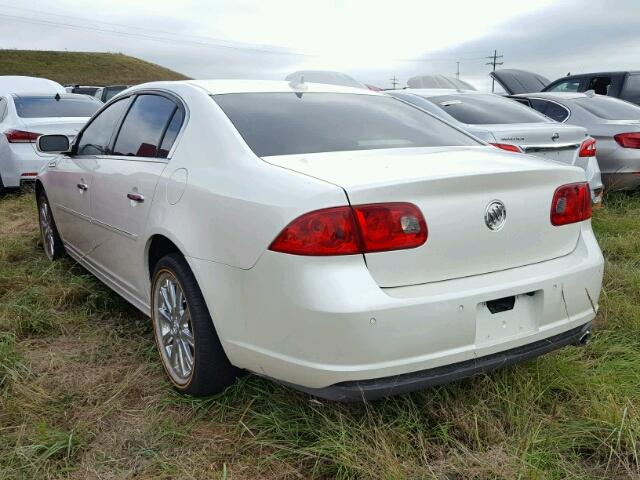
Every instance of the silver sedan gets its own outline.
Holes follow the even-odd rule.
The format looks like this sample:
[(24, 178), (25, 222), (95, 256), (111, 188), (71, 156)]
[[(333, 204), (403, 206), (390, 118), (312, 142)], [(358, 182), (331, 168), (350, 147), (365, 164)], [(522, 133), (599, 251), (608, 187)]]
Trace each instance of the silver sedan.
[(640, 187), (640, 107), (631, 103), (616, 98), (587, 93), (576, 93), (545, 92), (516, 95), (513, 98), (526, 104), (553, 119), (566, 124), (583, 126), (597, 142), (597, 156), (603, 180), (607, 189), (624, 190), (634, 189)]

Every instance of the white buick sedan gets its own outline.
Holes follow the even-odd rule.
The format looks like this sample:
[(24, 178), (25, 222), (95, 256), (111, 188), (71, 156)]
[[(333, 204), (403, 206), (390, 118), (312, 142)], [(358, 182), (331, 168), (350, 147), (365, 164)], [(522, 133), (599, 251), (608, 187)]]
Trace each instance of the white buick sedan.
[(211, 395), (229, 386), (244, 369), (321, 397), (339, 400), (373, 399), (458, 379), (533, 357), (565, 345), (585, 343), (597, 310), (604, 262), (592, 230), (590, 194), (583, 170), (493, 148), (401, 100), (367, 90), (319, 84), (254, 81), (189, 81), (151, 83), (131, 88), (104, 106), (80, 132), (70, 148), (66, 136), (44, 135), (37, 143), (41, 152), (63, 152), (40, 171), (36, 189), (44, 247), (51, 260), (67, 253), (152, 319), (160, 359), (172, 384), (181, 392), (194, 395)]

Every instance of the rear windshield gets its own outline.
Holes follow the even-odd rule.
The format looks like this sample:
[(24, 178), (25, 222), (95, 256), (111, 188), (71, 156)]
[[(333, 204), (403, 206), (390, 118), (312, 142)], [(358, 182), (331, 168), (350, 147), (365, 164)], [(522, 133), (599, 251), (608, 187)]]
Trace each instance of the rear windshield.
[(90, 97), (62, 97), (58, 99), (55, 97), (20, 96), (15, 98), (14, 101), (18, 116), (24, 118), (68, 117), (90, 117), (100, 108), (101, 103)]
[(428, 100), (441, 108), (461, 123), (479, 125), (496, 124), (530, 123), (549, 122), (549, 120), (532, 109), (513, 100), (490, 94), (472, 94), (467, 95), (448, 95), (428, 97)]
[(394, 98), (383, 96), (330, 93), (310, 93), (298, 94), (292, 93), (245, 93), (217, 95), (213, 97), (234, 125), (251, 149), (259, 156), (269, 156), (341, 151), (441, 146), (458, 146), (479, 145), (472, 138), (425, 113)]
[(611, 97), (601, 96), (603, 97), (585, 97), (572, 100), (577, 104), (592, 114), (600, 118), (608, 120), (640, 120), (640, 107), (628, 102)]

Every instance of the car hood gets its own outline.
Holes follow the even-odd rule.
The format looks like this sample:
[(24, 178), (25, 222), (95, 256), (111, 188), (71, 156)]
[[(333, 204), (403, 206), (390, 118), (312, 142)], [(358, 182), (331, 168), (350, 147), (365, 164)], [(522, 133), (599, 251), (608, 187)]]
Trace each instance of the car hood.
[(515, 69), (502, 69), (490, 73), (491, 77), (497, 81), (504, 89), (508, 94), (512, 95), (526, 93), (533, 93), (542, 91), (550, 82), (547, 78), (535, 73), (527, 71)]

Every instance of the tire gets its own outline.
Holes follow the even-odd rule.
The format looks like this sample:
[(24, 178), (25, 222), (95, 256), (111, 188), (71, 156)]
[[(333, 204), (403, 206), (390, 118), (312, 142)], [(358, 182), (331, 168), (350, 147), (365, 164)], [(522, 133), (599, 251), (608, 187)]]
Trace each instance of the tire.
[(174, 253), (161, 258), (155, 266), (151, 287), (151, 315), (155, 341), (161, 361), (167, 377), (177, 391), (181, 393), (196, 396), (209, 396), (220, 392), (235, 382), (241, 371), (230, 363), (223, 349), (201, 291), (191, 270), (184, 258), (180, 254)]
[(48, 199), (44, 191), (45, 190), (41, 190), (38, 195), (37, 201), (39, 217), (39, 223), (43, 248), (49, 260), (53, 261), (65, 256), (66, 252), (55, 223)]

